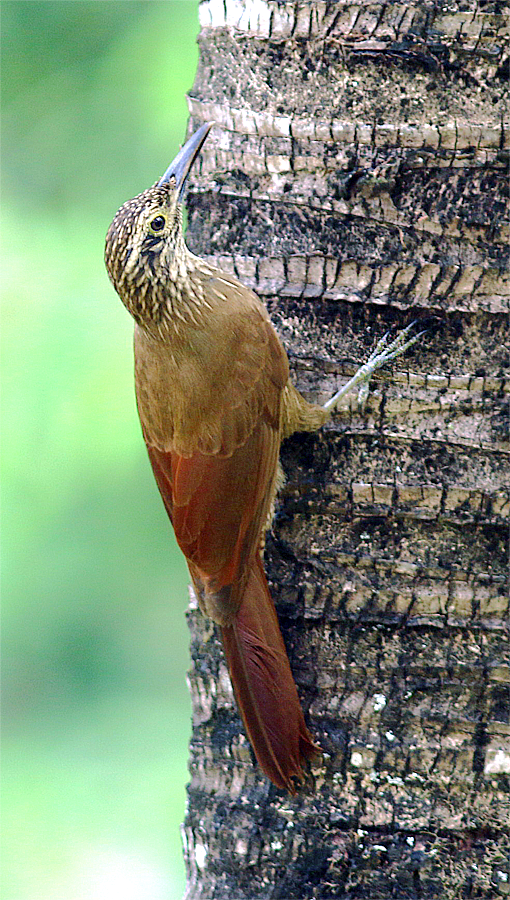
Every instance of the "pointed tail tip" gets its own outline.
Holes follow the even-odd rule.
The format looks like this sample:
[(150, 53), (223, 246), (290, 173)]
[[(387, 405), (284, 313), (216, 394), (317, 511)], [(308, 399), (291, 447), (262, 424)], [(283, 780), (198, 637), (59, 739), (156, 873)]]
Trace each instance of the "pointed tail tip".
[(257, 558), (250, 573), (241, 604), (232, 625), (222, 627), (222, 638), (229, 670), (237, 701), (251, 745), (260, 766), (269, 779), (279, 788), (296, 794), (296, 784), (304, 782), (304, 763), (317, 757), (322, 752), (307, 729), (275, 611), (263, 570), (261, 561)]
[(285, 790), (294, 796), (303, 785), (306, 777), (305, 767), (310, 763), (318, 763), (322, 758), (322, 749), (318, 744), (314, 742), (311, 735), (305, 725), (306, 734), (302, 732), (299, 739), (300, 759), (298, 763), (289, 771), (285, 773), (279, 772), (269, 772), (262, 766), (266, 774), (275, 785), (281, 789)]

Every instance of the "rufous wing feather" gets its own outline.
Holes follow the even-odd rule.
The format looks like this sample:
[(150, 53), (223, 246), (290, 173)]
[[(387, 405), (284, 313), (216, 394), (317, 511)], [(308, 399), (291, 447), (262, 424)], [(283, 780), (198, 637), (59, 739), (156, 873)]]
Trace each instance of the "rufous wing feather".
[(276, 786), (295, 792), (295, 779), (302, 779), (304, 762), (320, 752), (306, 727), (291, 669), (262, 565), (258, 541), (267, 513), (267, 472), (274, 470), (277, 445), (267, 453), (269, 436), (264, 427), (260, 426), (242, 447), (228, 458), (199, 455), (187, 458), (148, 447), (149, 455), (161, 494), (173, 523), (178, 542), (186, 557), (201, 607), (220, 625), (227, 662), (235, 694), (247, 733), (260, 766)]
[(188, 457), (172, 452), (161, 451), (148, 444), (148, 453), (158, 485), (173, 525), (177, 541), (186, 558), (202, 610), (220, 625), (231, 623), (240, 604), (252, 559), (258, 551), (261, 533), (267, 519), (271, 495), (271, 482), (275, 475), (278, 450), (278, 436), (272, 424), (262, 418), (245, 442), (229, 456), (207, 455), (197, 452)]

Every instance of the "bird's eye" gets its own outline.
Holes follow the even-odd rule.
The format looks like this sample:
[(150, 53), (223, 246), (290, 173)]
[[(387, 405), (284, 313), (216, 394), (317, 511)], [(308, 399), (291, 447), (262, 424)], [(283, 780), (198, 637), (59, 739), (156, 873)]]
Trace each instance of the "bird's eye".
[(153, 232), (160, 232), (164, 229), (166, 222), (165, 218), (161, 215), (156, 215), (150, 222), (150, 227)]

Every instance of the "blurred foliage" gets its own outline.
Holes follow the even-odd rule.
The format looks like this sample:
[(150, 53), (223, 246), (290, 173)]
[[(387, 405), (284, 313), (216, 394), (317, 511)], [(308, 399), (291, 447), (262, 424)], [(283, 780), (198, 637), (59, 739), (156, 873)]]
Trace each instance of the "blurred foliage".
[(152, 183), (163, 172), (184, 138), (187, 116), (185, 94), (192, 84), (197, 61), (198, 3), (153, 0), (124, 2), (4, 0), (2, 7), (2, 259), (3, 751), (4, 855), (2, 896), (7, 900), (158, 900), (178, 897), (185, 886), (178, 826), (183, 817), (190, 713), (186, 684), (188, 634), (184, 617), (187, 599), (187, 571), (175, 543), (146, 458), (134, 405), (130, 319), (109, 284), (102, 261), (105, 231), (120, 204)]

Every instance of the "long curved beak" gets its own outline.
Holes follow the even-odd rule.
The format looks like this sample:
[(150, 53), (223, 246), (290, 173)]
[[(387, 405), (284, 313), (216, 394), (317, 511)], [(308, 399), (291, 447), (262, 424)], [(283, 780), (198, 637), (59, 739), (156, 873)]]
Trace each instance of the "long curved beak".
[(172, 162), (158, 183), (158, 186), (168, 183), (171, 178), (175, 178), (177, 195), (180, 202), (190, 170), (204, 143), (214, 123), (210, 122), (200, 127), (192, 136), (181, 149)]

